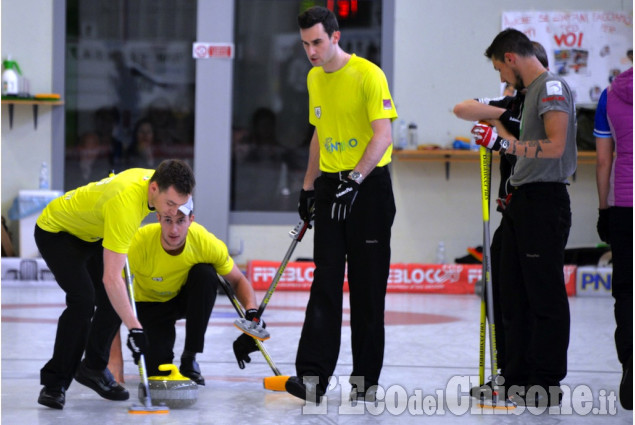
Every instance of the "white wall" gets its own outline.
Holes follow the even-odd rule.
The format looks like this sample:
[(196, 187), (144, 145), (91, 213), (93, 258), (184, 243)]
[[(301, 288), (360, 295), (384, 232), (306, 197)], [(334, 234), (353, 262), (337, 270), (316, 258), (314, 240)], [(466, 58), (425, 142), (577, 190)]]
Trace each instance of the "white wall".
[(498, 94), (500, 90), (500, 81), (490, 62), (483, 54), (501, 28), (501, 16), (503, 11), (514, 10), (600, 10), (633, 12), (632, 1), (620, 0), (546, 0), (488, 0), (484, 2), (465, 0), (436, 1), (432, 0), (396, 0), (395, 67), (395, 79), (392, 90), (401, 118), (419, 123), (420, 137), (426, 142), (435, 143), (448, 142), (452, 137), (469, 133), (469, 123), (458, 121), (451, 112), (454, 105), (463, 99)]
[[(39, 106), (37, 129), (34, 129), (32, 106), (18, 105), (14, 107), (13, 128), (9, 129), (8, 105), (2, 105), (1, 122), (1, 207), (2, 215), (8, 219), (8, 210), (20, 189), (38, 189), (40, 165), (44, 161), (51, 165), (51, 106)], [(4, 61), (9, 53), (18, 62), (23, 74), (30, 82), (30, 93), (50, 93), (52, 89), (52, 0), (9, 0), (2, 3), (1, 40), (1, 56)], [(19, 237), (17, 223), (9, 222), (14, 241)]]
[[(495, 94), (499, 91), (498, 77), (482, 53), (500, 30), (501, 11), (506, 10), (549, 10), (555, 7), (551, 0), (490, 0), (483, 2), (468, 0), (395, 0), (394, 83), (391, 88), (401, 118), (419, 123), (419, 135), (424, 143), (446, 144), (455, 136), (469, 134), (469, 124), (455, 118), (451, 112), (453, 105), (464, 99)], [(433, 262), (437, 241), (445, 240), (448, 259), (465, 256), (467, 247), (482, 244), (478, 164), (452, 164), (448, 181), (442, 163), (407, 162), (393, 162), (394, 187), (397, 204), (397, 215), (393, 231), (393, 262)], [(2, 2), (2, 58), (10, 51), (29, 78), (33, 92), (51, 91), (51, 57), (52, 9), (50, 0), (9, 0)], [(2, 105), (2, 215), (7, 216), (7, 211), (18, 190), (36, 188), (40, 161), (51, 161), (50, 107), (40, 108), (38, 130), (34, 131), (30, 107), (16, 107), (13, 130), (8, 129), (7, 107)], [(233, 251), (244, 241), (244, 252), (234, 258), (239, 264), (251, 259), (281, 260), (291, 240), (286, 234), (296, 223), (292, 222), (287, 226), (263, 226), (231, 225), (227, 242)], [(599, 242), (595, 232), (597, 205), (593, 165), (581, 165), (571, 188), (573, 223), (569, 246), (590, 246)], [(562, 0), (556, 3), (559, 10), (597, 10), (632, 11), (632, 2), (624, 0)], [(312, 257), (312, 231), (298, 246), (294, 256)], [(498, 213), (492, 213), (492, 231), (498, 224)]]

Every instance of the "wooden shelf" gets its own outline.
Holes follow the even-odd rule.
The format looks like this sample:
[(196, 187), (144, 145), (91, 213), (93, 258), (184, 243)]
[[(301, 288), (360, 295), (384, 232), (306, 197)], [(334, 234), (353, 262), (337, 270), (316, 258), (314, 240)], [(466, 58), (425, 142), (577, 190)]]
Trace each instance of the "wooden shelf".
[(52, 100), (29, 98), (7, 98), (3, 97), (1, 101), (2, 104), (7, 104), (9, 111), (9, 128), (12, 128), (13, 119), (14, 105), (28, 105), (32, 106), (33, 110), (34, 128), (37, 129), (38, 106), (42, 105), (55, 106), (59, 106), (64, 104), (63, 100)]
[(479, 152), (470, 150), (438, 149), (425, 149), (423, 150), (393, 150), (393, 157), (394, 157), (402, 161), (422, 161), (445, 162), (479, 162)]
[[(478, 151), (466, 150), (442, 149), (426, 149), (422, 150), (393, 150), (393, 157), (399, 161), (412, 162), (444, 162), (446, 167), (446, 179), (449, 179), (449, 171), (450, 163), (478, 163), (480, 159)], [(578, 165), (583, 164), (595, 164), (596, 160), (596, 151), (578, 151)], [(499, 157), (498, 153), (494, 153), (493, 157), (494, 161), (498, 161)]]
[(21, 98), (11, 99), (3, 98), (1, 101), (2, 104), (13, 104), (36, 105), (50, 105), (54, 106), (59, 105), (63, 105), (65, 101), (61, 100), (46, 100), (31, 98), (27, 98), (23, 99)]

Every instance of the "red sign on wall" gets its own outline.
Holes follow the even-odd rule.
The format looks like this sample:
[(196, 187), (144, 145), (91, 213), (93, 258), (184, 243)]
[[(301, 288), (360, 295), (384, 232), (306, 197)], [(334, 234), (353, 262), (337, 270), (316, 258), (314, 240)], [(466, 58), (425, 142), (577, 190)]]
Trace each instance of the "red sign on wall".
[(210, 43), (194, 42), (193, 45), (193, 49), (192, 54), (194, 59), (224, 58), (233, 59), (234, 55), (234, 43)]

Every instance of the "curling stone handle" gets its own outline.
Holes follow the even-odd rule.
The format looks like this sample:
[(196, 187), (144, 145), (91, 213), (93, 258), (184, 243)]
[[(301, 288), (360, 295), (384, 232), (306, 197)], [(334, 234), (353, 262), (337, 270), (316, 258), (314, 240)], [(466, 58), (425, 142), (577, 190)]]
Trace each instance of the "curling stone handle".
[(179, 370), (176, 365), (172, 364), (161, 364), (163, 365), (159, 365), (158, 369), (161, 371), (170, 371), (170, 375), (160, 378), (167, 380), (188, 380), (190, 379), (181, 374)]

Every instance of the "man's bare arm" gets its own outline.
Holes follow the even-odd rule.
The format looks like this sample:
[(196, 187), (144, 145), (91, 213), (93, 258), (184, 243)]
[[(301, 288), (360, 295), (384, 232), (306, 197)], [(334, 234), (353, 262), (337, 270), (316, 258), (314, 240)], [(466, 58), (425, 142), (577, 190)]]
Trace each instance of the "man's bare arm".
[(103, 258), (104, 262), (104, 268), (103, 281), (105, 289), (112, 306), (128, 329), (138, 328), (142, 328), (141, 324), (135, 316), (132, 309), (130, 299), (127, 290), (127, 286), (122, 276), (126, 258), (126, 254), (117, 253), (108, 249), (104, 248)]
[(543, 120), (547, 137), (546, 139), (520, 141), (515, 138), (508, 139), (509, 146), (505, 153), (520, 157), (531, 158), (559, 158), (563, 155), (566, 145), (568, 126), (568, 113), (561, 111), (548, 111), (543, 116)]

